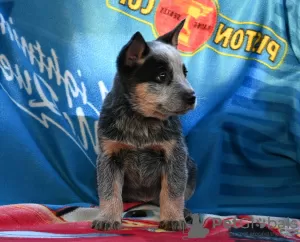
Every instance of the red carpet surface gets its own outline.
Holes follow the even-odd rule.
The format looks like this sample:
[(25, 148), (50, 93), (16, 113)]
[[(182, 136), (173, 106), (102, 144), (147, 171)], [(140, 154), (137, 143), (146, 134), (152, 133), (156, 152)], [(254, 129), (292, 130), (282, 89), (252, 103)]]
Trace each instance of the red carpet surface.
[(257, 216), (231, 216), (225, 217), (210, 215), (192, 215), (202, 219), (203, 223), (198, 222), (194, 219), (193, 225), (188, 225), (187, 231), (175, 232), (170, 232), (158, 229), (159, 213), (159, 208), (150, 204), (125, 204), (124, 208), (122, 229), (118, 231), (111, 231), (107, 232), (97, 231), (90, 228), (92, 220), (97, 216), (98, 208), (92, 206), (88, 207), (66, 206), (47, 206), (35, 204), (21, 204), (0, 207), (0, 241), (102, 241), (100, 242), (112, 241), (116, 242), (123, 241), (131, 241), (135, 242), (144, 241), (228, 241), (293, 241), (300, 240), (300, 225), (299, 221), (294, 219), (272, 218)]

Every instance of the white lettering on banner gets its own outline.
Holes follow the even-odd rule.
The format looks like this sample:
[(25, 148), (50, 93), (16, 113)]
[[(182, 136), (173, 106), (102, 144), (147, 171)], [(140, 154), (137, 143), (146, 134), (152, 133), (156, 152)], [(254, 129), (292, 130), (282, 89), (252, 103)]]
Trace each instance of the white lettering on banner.
[[(90, 130), (89, 127), (89, 126), (83, 111), (81, 107), (77, 107), (76, 112), (78, 118), (79, 126), (80, 124), (80, 129), (83, 141), (82, 142), (83, 147), (86, 149), (88, 149), (88, 142), (86, 136), (86, 131), (92, 142), (94, 149), (97, 149), (98, 145), (98, 142), (93, 142), (93, 135)], [(97, 130), (97, 122), (98, 121), (94, 122), (94, 130)]]
[(1, 69), (4, 76), (7, 81), (12, 81), (14, 78), (13, 72), (10, 64), (8, 60), (5, 55), (0, 55), (0, 69)]
[[(58, 110), (57, 105), (56, 107), (56, 102), (58, 102), (58, 98), (56, 94), (49, 84), (42, 78), (34, 73), (34, 77), (33, 77), (36, 89), (42, 101), (38, 102), (35, 101), (37, 100), (29, 100), (29, 106), (32, 107), (46, 107), (50, 109), (50, 111), (51, 111), (59, 115), (61, 115)], [(47, 86), (47, 88), (50, 93), (52, 102), (49, 100), (47, 98), (42, 88), (41, 87), (40, 83), (43, 83), (46, 88)]]
[[(1, 81), (0, 85), (12, 101), (22, 110), (41, 123), (44, 127), (49, 128), (49, 122), (62, 131), (78, 146), (93, 165), (96, 163), (86, 154), (91, 147), (97, 155), (99, 152), (98, 148), (97, 129), (98, 120), (94, 120), (91, 128), (84, 112), (83, 106), (89, 107), (93, 111), (95, 115), (99, 116), (99, 112), (95, 106), (89, 101), (86, 87), (84, 82), (78, 82), (75, 78), (71, 71), (67, 70), (62, 74), (57, 55), (54, 49), (50, 50), (51, 56), (46, 56), (43, 52), (42, 48), (38, 41), (34, 44), (27, 41), (23, 36), (19, 37), (15, 29), (12, 28), (13, 22), (12, 18), (9, 18), (9, 22), (5, 21), (4, 17), (0, 13), (0, 34), (5, 35), (9, 34), (10, 40), (16, 43), (16, 46), (21, 50), (32, 66), (36, 66), (40, 73), (31, 73), (27, 70), (21, 71), (18, 64), (12, 65), (6, 55), (0, 53), (0, 69), (6, 81), (17, 81), (19, 89), (25, 91), (28, 96), (36, 97), (28, 100), (29, 109), (17, 101)], [(50, 80), (54, 80), (57, 87), (62, 87), (64, 91), (67, 104), (69, 109), (75, 108), (79, 130), (77, 133), (74, 124), (68, 114), (60, 111), (57, 104), (64, 97), (59, 97), (53, 88), (54, 83)], [(63, 122), (69, 124), (67, 128), (58, 123), (54, 118), (42, 113), (39, 116), (32, 110), (37, 108), (46, 108), (58, 118), (63, 118)], [(98, 86), (102, 100), (104, 100), (108, 91), (103, 81), (99, 81)], [(47, 74), (48, 80), (45, 80), (40, 74)], [(81, 71), (77, 70), (78, 77), (82, 77)], [(83, 107), (77, 105), (79, 100)], [(73, 106), (76, 99), (76, 107)]]
[(105, 98), (108, 93), (108, 91), (106, 87), (105, 86), (104, 82), (102, 81), (101, 81), (97, 84), (99, 84), (100, 93), (101, 93), (102, 100), (103, 102)]

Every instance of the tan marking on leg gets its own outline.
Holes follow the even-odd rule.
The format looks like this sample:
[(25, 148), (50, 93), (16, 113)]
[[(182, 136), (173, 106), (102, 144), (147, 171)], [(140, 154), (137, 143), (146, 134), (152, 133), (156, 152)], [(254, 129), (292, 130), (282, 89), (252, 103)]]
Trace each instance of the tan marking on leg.
[(122, 186), (119, 182), (115, 182), (113, 186), (113, 195), (111, 199), (107, 200), (101, 199), (100, 197), (100, 213), (99, 217), (103, 220), (108, 221), (114, 221), (121, 222), (121, 218), (123, 211), (122, 192)]
[(121, 151), (122, 150), (133, 150), (135, 147), (129, 144), (124, 143), (116, 141), (110, 140), (102, 140), (101, 145), (102, 149), (104, 154), (111, 156), (113, 154), (115, 154)]
[(169, 141), (163, 142), (162, 144), (164, 147), (167, 159), (168, 158), (170, 158), (171, 157), (174, 150), (176, 144), (176, 140), (171, 140)]
[(171, 221), (184, 220), (184, 213), (183, 215), (184, 209), (184, 196), (183, 196), (176, 198), (170, 198), (168, 186), (167, 176), (163, 175), (161, 184), (160, 203), (160, 220), (163, 221)]

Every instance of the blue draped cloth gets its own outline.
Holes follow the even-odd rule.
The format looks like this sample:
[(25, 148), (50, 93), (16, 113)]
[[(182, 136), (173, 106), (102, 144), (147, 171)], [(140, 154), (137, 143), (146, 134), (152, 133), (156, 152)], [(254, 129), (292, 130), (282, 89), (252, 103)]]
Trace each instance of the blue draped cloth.
[(137, 30), (148, 40), (152, 40), (184, 18), (188, 17), (188, 22), (181, 34), (179, 48), (188, 70), (188, 78), (197, 93), (198, 104), (196, 109), (181, 118), (190, 154), (198, 164), (197, 190), (187, 206), (195, 212), (226, 214), (262, 214), (280, 216), (300, 217), (300, 64), (300, 2), (296, 0), (275, 0), (271, 1), (253, 0), (192, 0), (188, 1), (150, 0), (133, 1), (129, 0), (25, 0), (0, 0), (0, 204), (7, 204), (29, 202), (49, 204), (98, 203), (95, 164), (98, 151), (96, 133), (97, 122), (103, 100), (111, 87), (115, 72), (115, 59), (121, 48)]

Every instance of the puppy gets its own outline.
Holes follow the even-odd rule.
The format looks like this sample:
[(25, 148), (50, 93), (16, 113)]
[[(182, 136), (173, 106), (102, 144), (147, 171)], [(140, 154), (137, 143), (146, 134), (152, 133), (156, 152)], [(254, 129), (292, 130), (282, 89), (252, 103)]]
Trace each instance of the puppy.
[(185, 20), (183, 20), (171, 31), (151, 42), (146, 42), (139, 32), (135, 33), (130, 40), (122, 49), (117, 59), (117, 72), (112, 89), (107, 96), (104, 102), (99, 120), (98, 133), (100, 148), (100, 154), (97, 161), (97, 170), (98, 190), (100, 201), (100, 213), (98, 217), (92, 224), (92, 228), (100, 230), (119, 229), (121, 225), (121, 217), (123, 210), (123, 202), (151, 202), (160, 205), (160, 228), (173, 231), (185, 229), (186, 224), (184, 218), (184, 206), (185, 200), (189, 199), (194, 192), (196, 180), (196, 166), (193, 160), (189, 157), (178, 116), (184, 114), (195, 107), (196, 103), (195, 93), (186, 78), (187, 70), (177, 49), (178, 37)]

